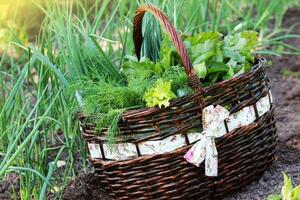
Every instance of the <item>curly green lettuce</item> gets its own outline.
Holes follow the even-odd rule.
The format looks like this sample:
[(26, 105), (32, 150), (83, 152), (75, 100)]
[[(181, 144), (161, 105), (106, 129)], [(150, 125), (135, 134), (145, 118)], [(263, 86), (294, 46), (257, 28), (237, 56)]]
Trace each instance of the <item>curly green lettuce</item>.
[(171, 90), (171, 81), (163, 81), (162, 79), (158, 79), (153, 87), (149, 88), (145, 93), (143, 99), (145, 100), (148, 107), (153, 107), (158, 106), (160, 109), (163, 105), (165, 107), (169, 106), (170, 103), (169, 103), (171, 99), (176, 98), (176, 96)]

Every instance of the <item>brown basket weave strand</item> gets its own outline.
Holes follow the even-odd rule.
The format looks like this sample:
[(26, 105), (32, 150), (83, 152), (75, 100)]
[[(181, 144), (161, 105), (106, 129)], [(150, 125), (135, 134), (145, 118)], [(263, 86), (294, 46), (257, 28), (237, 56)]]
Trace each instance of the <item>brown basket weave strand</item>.
[(135, 199), (142, 200), (151, 199), (160, 200), (183, 199), (220, 199), (224, 195), (236, 190), (256, 179), (265, 171), (274, 159), (274, 151), (276, 143), (276, 130), (272, 109), (256, 123), (250, 126), (245, 127), (235, 131), (229, 136), (217, 140), (217, 147), (219, 154), (219, 172), (218, 177), (208, 177), (204, 175), (204, 164), (199, 168), (186, 162), (183, 158), (183, 156), (191, 146), (187, 146), (170, 153), (161, 155), (143, 156), (132, 160), (119, 162), (111, 162), (99, 160), (91, 160), (101, 178), (101, 186), (105, 188), (112, 198), (120, 200), (128, 200)]
[[(136, 145), (138, 153), (138, 157), (123, 161), (108, 160), (104, 157), (100, 159), (90, 158), (100, 180), (100, 184), (112, 198), (120, 200), (146, 200), (150, 199), (161, 200), (204, 199), (221, 199), (223, 195), (238, 189), (256, 179), (267, 169), (274, 159), (276, 140), (276, 129), (274, 117), (274, 107), (271, 103), (271, 109), (263, 115), (259, 117), (256, 104), (261, 98), (269, 94), (270, 84), (264, 68), (265, 59), (258, 59), (250, 71), (230, 79), (202, 89), (199, 81), (195, 75), (185, 48), (175, 29), (161, 11), (150, 5), (144, 5), (138, 8), (134, 20), (134, 37), (136, 52), (139, 58), (142, 39), (141, 25), (144, 12), (149, 11), (158, 19), (168, 32), (179, 54), (190, 82), (195, 91), (193, 95), (181, 97), (171, 101), (170, 106), (164, 109), (154, 108), (145, 108), (134, 110), (130, 110), (124, 113), (119, 123), (120, 135), (117, 139), (117, 143), (122, 142), (130, 142)], [(190, 130), (194, 128), (202, 129), (201, 116), (201, 110), (208, 105), (218, 105), (230, 107), (230, 113), (234, 113), (248, 106), (253, 106), (256, 114), (256, 120), (251, 124), (235, 129), (216, 141), (218, 152), (218, 177), (207, 177), (204, 173), (204, 164), (202, 163), (199, 168), (185, 161), (182, 156), (193, 146), (186, 139), (188, 145), (167, 153), (152, 155), (139, 155), (138, 146), (141, 142), (153, 140), (161, 140), (179, 133), (186, 138)], [(102, 154), (103, 152), (102, 144), (107, 142), (107, 128), (98, 133), (96, 130), (96, 126), (90, 118), (82, 114), (78, 114), (82, 129), (82, 134), (88, 143), (100, 144)]]

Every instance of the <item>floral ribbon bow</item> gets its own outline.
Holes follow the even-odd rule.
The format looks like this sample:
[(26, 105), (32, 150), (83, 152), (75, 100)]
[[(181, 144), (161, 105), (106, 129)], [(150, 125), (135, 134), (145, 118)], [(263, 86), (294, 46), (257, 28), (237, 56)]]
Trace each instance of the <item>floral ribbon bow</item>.
[(229, 111), (225, 108), (219, 105), (215, 106), (211, 105), (204, 108), (203, 113), (203, 132), (197, 134), (200, 134), (199, 141), (194, 144), (191, 148), (184, 156), (187, 161), (199, 167), (199, 166), (205, 159), (205, 176), (217, 176), (218, 172), (218, 155), (215, 143), (215, 138), (219, 138), (226, 134), (225, 126), (224, 125), (224, 120), (230, 115)]

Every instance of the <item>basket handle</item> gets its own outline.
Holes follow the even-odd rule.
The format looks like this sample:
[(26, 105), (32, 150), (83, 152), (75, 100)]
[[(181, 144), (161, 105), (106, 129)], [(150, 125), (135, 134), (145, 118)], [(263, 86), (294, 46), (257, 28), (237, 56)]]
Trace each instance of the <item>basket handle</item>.
[(170, 22), (166, 16), (161, 10), (154, 6), (150, 4), (145, 4), (140, 6), (139, 6), (136, 11), (134, 18), (133, 27), (133, 37), (136, 55), (137, 55), (138, 59), (140, 59), (140, 53), (143, 40), (142, 29), (142, 20), (144, 16), (145, 12), (149, 12), (156, 17), (156, 18), (162, 25), (166, 30), (171, 39), (175, 46), (182, 62), (189, 79), (189, 85), (197, 91), (200, 92), (204, 92), (204, 91), (200, 86), (200, 81), (198, 77), (197, 78), (196, 73), (192, 65), (192, 63), (188, 55), (186, 48), (181, 39), (179, 35), (174, 27)]

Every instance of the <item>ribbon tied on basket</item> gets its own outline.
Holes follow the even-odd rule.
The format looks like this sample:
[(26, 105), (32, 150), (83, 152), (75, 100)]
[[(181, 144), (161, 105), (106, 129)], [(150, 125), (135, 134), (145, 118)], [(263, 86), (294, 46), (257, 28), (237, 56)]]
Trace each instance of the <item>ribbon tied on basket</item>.
[(225, 108), (219, 105), (215, 106), (211, 105), (204, 108), (202, 116), (203, 116), (203, 130), (200, 134), (199, 141), (196, 142), (191, 148), (184, 156), (187, 161), (199, 167), (201, 163), (205, 160), (205, 176), (217, 176), (218, 172), (218, 155), (215, 143), (215, 138), (219, 138), (226, 134), (226, 128), (225, 130), (224, 120), (230, 115), (229, 111)]

